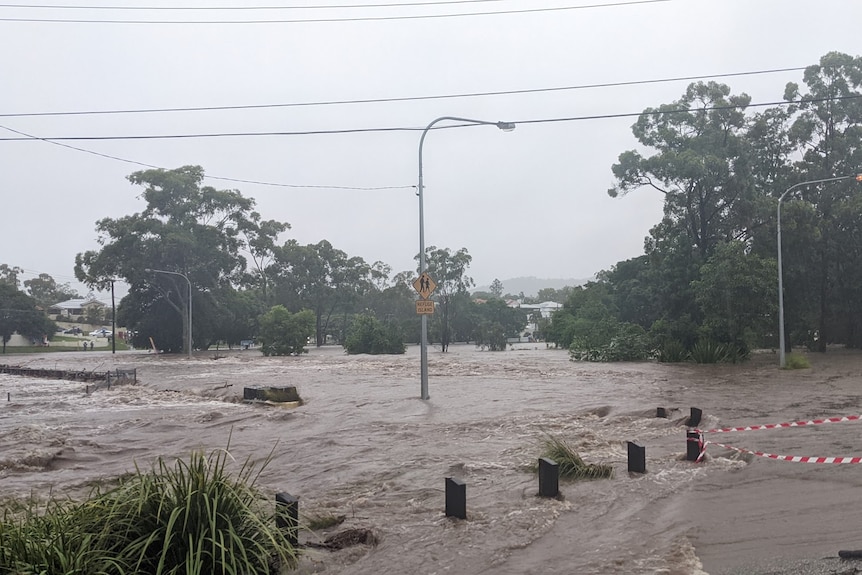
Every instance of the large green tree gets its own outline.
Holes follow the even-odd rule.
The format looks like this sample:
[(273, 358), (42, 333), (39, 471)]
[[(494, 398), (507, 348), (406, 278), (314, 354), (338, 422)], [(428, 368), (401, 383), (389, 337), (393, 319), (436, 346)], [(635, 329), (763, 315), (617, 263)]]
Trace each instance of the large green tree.
[(2, 352), (6, 353), (6, 345), (14, 333), (39, 341), (52, 337), (56, 330), (56, 325), (48, 319), (44, 312), (38, 309), (36, 300), (18, 289), (11, 283), (0, 281), (0, 338), (2, 338)]
[[(129, 301), (122, 306), (123, 316), (142, 339), (150, 336), (135, 326), (152, 326), (151, 318), (157, 317), (169, 323), (164, 327), (174, 335), (167, 338), (166, 351), (180, 351), (186, 344), (189, 335), (188, 308), (194, 302), (194, 340), (208, 343), (213, 337), (209, 330), (220, 321), (218, 317), (206, 317), (209, 311), (218, 309), (218, 305), (198, 306), (242, 285), (251, 274), (245, 254), (250, 252), (259, 260), (265, 257), (266, 248), (287, 225), (263, 221), (254, 209), (254, 200), (244, 197), (238, 190), (221, 190), (202, 185), (205, 175), (200, 166), (185, 166), (174, 170), (147, 170), (133, 173), (128, 178), (132, 184), (143, 187), (142, 197), (147, 204), (141, 212), (119, 218), (106, 218), (98, 221), (96, 227), (100, 249), (77, 254), (75, 270), (78, 279), (91, 287), (105, 288), (112, 278), (123, 278), (129, 285)], [(190, 301), (187, 279), (191, 284), (192, 292)], [(174, 273), (152, 272), (147, 269)]]
[(316, 345), (320, 346), (325, 343), (333, 316), (339, 312), (345, 317), (372, 285), (371, 267), (361, 258), (348, 256), (344, 251), (334, 248), (329, 241), (323, 240), (315, 244), (301, 245), (294, 240), (289, 240), (275, 252), (274, 263), (267, 268), (276, 289), (275, 299), (290, 310), (309, 309), (315, 314)]
[(259, 318), (259, 340), (263, 354), (268, 356), (298, 355), (308, 352), (305, 348), (308, 338), (314, 333), (314, 314), (309, 310), (305, 310), (292, 314), (283, 306), (277, 304)]
[[(381, 322), (387, 325), (396, 324), (402, 335), (411, 334), (407, 341), (419, 342), (420, 319), (415, 312), (415, 292), (411, 284), (415, 277), (414, 272), (403, 271), (397, 274), (390, 280), (388, 276), (389, 272), (375, 264), (372, 270), (375, 278), (372, 287), (365, 294), (357, 306), (366, 313), (371, 313)], [(385, 277), (379, 274), (384, 273)]]
[[(862, 212), (858, 196), (862, 191), (854, 179), (820, 185), (804, 185), (787, 202), (800, 201), (811, 207), (815, 232), (798, 252), (787, 250), (789, 266), (785, 267), (787, 316), (816, 318), (808, 327), (808, 331), (816, 334), (816, 349), (824, 352), (828, 343), (843, 342), (858, 346), (862, 345), (862, 291), (859, 281), (862, 277), (858, 270), (862, 264), (862, 247), (858, 241), (862, 233)], [(862, 58), (831, 52), (822, 57), (818, 64), (805, 68), (803, 89), (797, 83), (788, 83), (784, 97), (794, 104), (788, 108), (793, 116), (787, 136), (803, 158), (795, 164), (794, 183), (854, 174), (862, 172)], [(789, 209), (781, 224), (788, 224), (788, 235), (793, 235), (795, 210)], [(800, 297), (791, 294), (806, 287), (809, 293)], [(802, 210), (803, 226), (808, 216), (807, 210)]]
[(3, 263), (5, 264), (0, 264), (0, 283), (11, 285), (17, 289), (20, 284), (18, 277), (24, 271), (22, 268)]
[(519, 308), (513, 308), (508, 306), (505, 301), (499, 298), (494, 298), (482, 303), (471, 302), (471, 308), (474, 323), (473, 330), (473, 338), (478, 346), (486, 347), (491, 351), (505, 351), (508, 338), (519, 337), (527, 322), (527, 314)]
[(76, 290), (72, 289), (68, 283), (58, 284), (53, 277), (46, 273), (41, 273), (36, 277), (24, 281), (23, 284), (30, 296), (34, 298), (41, 307), (46, 308), (60, 302), (81, 297)]
[(693, 283), (696, 298), (702, 310), (703, 320), (702, 334), (713, 340), (732, 344), (742, 357), (754, 347), (764, 343), (764, 335), (773, 331), (777, 296), (776, 283), (777, 266), (774, 258), (765, 259), (747, 252), (742, 242), (730, 242), (719, 246), (701, 270), (701, 278)]
[(643, 189), (661, 193), (664, 197), (664, 217), (651, 231), (646, 243), (652, 288), (644, 291), (657, 298), (662, 314), (674, 318), (697, 314), (698, 308), (689, 284), (698, 278), (699, 269), (721, 243), (748, 238), (752, 224), (750, 213), (755, 202), (746, 135), (747, 123), (745, 109), (751, 100), (746, 94), (732, 95), (729, 86), (713, 82), (690, 84), (680, 99), (669, 104), (645, 110), (633, 127), (633, 132), (640, 144), (651, 151), (649, 155), (633, 150), (622, 153), (612, 169), (617, 181), (608, 193), (613, 197)]
[[(451, 325), (458, 313), (457, 301), (459, 295), (469, 297), (468, 289), (474, 285), (473, 279), (466, 275), (472, 259), (466, 248), (462, 248), (453, 253), (449, 248), (438, 248), (434, 245), (426, 248), (425, 260), (427, 273), (432, 277), (437, 286), (433, 297), (438, 305), (439, 313), (435, 311), (435, 322), (439, 324), (441, 348), (447, 352), (451, 337)], [(417, 254), (416, 261), (420, 259)]]

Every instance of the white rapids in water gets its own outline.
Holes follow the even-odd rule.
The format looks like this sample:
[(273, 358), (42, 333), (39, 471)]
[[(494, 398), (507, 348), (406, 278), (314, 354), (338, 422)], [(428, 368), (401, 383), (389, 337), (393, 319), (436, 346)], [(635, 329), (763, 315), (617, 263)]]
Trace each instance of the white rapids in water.
[[(0, 447), (0, 477), (5, 497), (83, 496), (93, 484), (150, 464), (154, 459), (228, 447), (237, 464), (273, 456), (257, 483), (267, 492), (285, 491), (300, 497), (300, 513), (305, 516), (346, 515), (343, 527), (370, 527), (380, 540), (376, 547), (358, 546), (335, 552), (307, 550), (297, 573), (362, 574), (709, 574), (736, 573), (766, 557), (821, 557), (862, 546), (862, 519), (851, 504), (862, 489), (862, 466), (781, 463), (710, 446), (705, 463), (685, 462), (685, 420), (692, 405), (704, 410), (703, 428), (760, 424), (858, 414), (862, 389), (862, 355), (841, 351), (812, 357), (812, 370), (778, 371), (776, 355), (764, 354), (743, 365), (707, 366), (647, 363), (599, 364), (569, 362), (566, 352), (531, 344), (505, 352), (482, 352), (471, 346), (451, 346), (448, 353), (430, 352), (430, 401), (420, 401), (418, 350), (414, 346), (403, 356), (345, 356), (340, 348), (313, 349), (302, 357), (264, 358), (256, 351), (201, 353), (193, 359), (133, 353), (81, 352), (8, 356), (1, 363), (63, 369), (138, 368), (138, 382), (87, 393), (85, 383), (0, 375)], [(706, 438), (758, 451), (790, 455), (849, 456), (862, 454), (859, 421), (806, 428), (761, 431)], [(572, 483), (561, 479), (559, 499), (538, 498), (538, 479), (530, 469), (539, 456), (541, 440), (549, 434), (573, 444), (587, 462), (614, 465), (614, 479)], [(296, 386), (305, 404), (294, 409), (241, 403), (243, 386)], [(466, 482), (468, 519), (461, 521), (444, 517), (444, 478), (453, 476)], [(626, 464), (626, 441), (636, 441), (646, 449), (647, 474), (629, 474)], [(658, 405), (670, 409), (669, 419), (655, 418)]]

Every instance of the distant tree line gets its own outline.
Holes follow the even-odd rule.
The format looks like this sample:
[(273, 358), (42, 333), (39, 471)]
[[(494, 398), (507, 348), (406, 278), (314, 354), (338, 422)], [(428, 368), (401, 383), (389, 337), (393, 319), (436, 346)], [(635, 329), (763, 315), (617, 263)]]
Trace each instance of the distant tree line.
[(0, 339), (2, 339), (2, 353), (6, 353), (6, 345), (10, 340), (13, 334), (17, 333), (29, 339), (40, 342), (52, 337), (57, 330), (56, 324), (48, 318), (44, 310), (45, 300), (40, 298), (44, 295), (44, 274), (33, 280), (28, 280), (24, 282), (30, 293), (21, 290), (18, 275), (23, 273), (23, 269), (5, 263), (0, 265)]
[(821, 184), (801, 185), (781, 203), (786, 350), (796, 345), (823, 352), (830, 343), (862, 348), (862, 184), (851, 176), (862, 172), (862, 58), (832, 52), (804, 71), (804, 86), (788, 83), (783, 96), (788, 104), (751, 111), (747, 94), (732, 94), (728, 86), (713, 82), (692, 83), (678, 101), (645, 110), (632, 129), (642, 151), (625, 151), (612, 168), (617, 181), (608, 193), (614, 198), (631, 192), (663, 194), (665, 213), (646, 238), (644, 255), (619, 263), (599, 275), (596, 281), (575, 289), (549, 327), (548, 337), (580, 359), (632, 359), (653, 356), (673, 361), (701, 353), (709, 358), (735, 360), (746, 357), (752, 348), (778, 346), (777, 211), (779, 196), (797, 183), (847, 176), (851, 177)]
[[(105, 289), (112, 278), (126, 280), (130, 289), (118, 307), (118, 321), (129, 328), (133, 345), (147, 347), (151, 341), (167, 352), (183, 352), (191, 329), (194, 348), (204, 349), (217, 344), (232, 346), (258, 336), (266, 354), (302, 353), (308, 336), (317, 346), (336, 341), (355, 353), (403, 353), (405, 342), (418, 342), (420, 321), (414, 305), (416, 295), (411, 285), (417, 272), (406, 271), (393, 275), (391, 267), (379, 261), (371, 264), (334, 247), (326, 240), (304, 246), (292, 239), (279, 243), (278, 236), (290, 228), (288, 223), (264, 219), (254, 209), (254, 201), (235, 190), (219, 190), (202, 184), (205, 174), (199, 166), (187, 166), (172, 170), (148, 170), (132, 173), (129, 181), (144, 188), (142, 197), (146, 204), (141, 212), (119, 218), (107, 218), (96, 222), (101, 248), (77, 254), (74, 271), (79, 280), (92, 288)], [(473, 282), (466, 273), (472, 258), (467, 251), (432, 247), (427, 250), (428, 271), (436, 278), (438, 310), (431, 322), (430, 339), (445, 346), (451, 341), (474, 341), (518, 335), (526, 322), (512, 319), (520, 312), (475, 304), (467, 291)], [(190, 299), (192, 307), (192, 326), (188, 323)]]
[[(677, 101), (644, 110), (632, 129), (640, 148), (623, 152), (612, 169), (616, 181), (608, 194), (659, 193), (664, 197), (664, 213), (646, 237), (643, 255), (616, 264), (583, 286), (543, 290), (532, 301), (556, 301), (564, 304), (551, 320), (533, 315), (540, 336), (571, 351), (574, 359), (606, 361), (657, 357), (668, 361), (689, 357), (740, 360), (756, 347), (777, 347), (777, 199), (794, 184), (862, 173), (862, 58), (832, 52), (805, 70), (802, 85), (786, 84), (784, 105), (754, 109), (747, 94), (733, 94), (729, 86), (711, 81), (692, 83)], [(118, 321), (129, 328), (134, 345), (149, 346), (150, 337), (164, 351), (181, 352), (191, 330), (195, 348), (236, 344), (255, 336), (272, 344), (271, 353), (301, 353), (308, 338), (317, 346), (336, 341), (356, 352), (397, 351), (420, 338), (413, 285), (418, 269), (394, 273), (389, 265), (349, 255), (325, 240), (306, 245), (279, 239), (290, 224), (261, 218), (253, 200), (236, 191), (203, 186), (204, 171), (196, 165), (171, 170), (145, 170), (131, 174), (128, 181), (143, 188), (144, 210), (131, 215), (97, 221), (99, 249), (77, 254), (75, 276), (89, 287), (104, 290), (112, 279), (123, 279), (131, 287), (118, 308)], [(801, 185), (781, 203), (787, 344), (823, 351), (830, 343), (862, 348), (862, 183), (852, 177), (822, 184)], [(445, 351), (451, 341), (467, 341), (491, 349), (504, 349), (507, 338), (519, 335), (528, 320), (525, 313), (504, 303), (505, 298), (531, 301), (523, 295), (505, 294), (503, 283), (495, 279), (488, 292), (469, 295), (474, 283), (468, 274), (472, 258), (465, 247), (455, 251), (432, 246), (426, 249), (427, 268), (437, 285), (428, 336)], [(294, 326), (290, 341), (274, 343), (270, 326)], [(188, 323), (189, 304), (193, 305), (193, 326)]]

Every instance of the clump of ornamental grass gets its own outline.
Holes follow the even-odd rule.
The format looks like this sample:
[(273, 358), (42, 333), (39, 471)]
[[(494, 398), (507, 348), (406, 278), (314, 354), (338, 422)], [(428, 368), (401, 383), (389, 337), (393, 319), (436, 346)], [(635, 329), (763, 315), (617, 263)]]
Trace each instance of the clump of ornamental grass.
[(0, 524), (0, 571), (23, 575), (47, 573), (85, 573), (115, 575), (146, 573), (155, 575), (268, 574), (294, 563), (295, 551), (284, 532), (276, 527), (274, 501), (268, 501), (254, 486), (269, 457), (258, 470), (247, 460), (235, 478), (226, 469), (230, 454), (222, 449), (208, 455), (198, 452), (171, 464), (160, 458), (148, 472), (136, 468), (136, 473), (121, 480), (118, 486), (104, 492), (96, 491), (83, 503), (51, 501), (42, 510), (32, 507), (26, 513), (5, 514)]
[(686, 361), (689, 357), (689, 352), (681, 342), (677, 340), (670, 340), (661, 347), (658, 354), (658, 361), (662, 363), (680, 363)]
[[(586, 464), (574, 448), (560, 438), (549, 435), (543, 439), (541, 457), (550, 459), (558, 464), (560, 477), (573, 480), (609, 478), (613, 476), (613, 466), (604, 464)], [(535, 469), (539, 470), (537, 464)]]
[(706, 339), (702, 339), (695, 343), (690, 352), (690, 359), (696, 363), (708, 364), (727, 362), (730, 357), (730, 352), (729, 347), (725, 344)]

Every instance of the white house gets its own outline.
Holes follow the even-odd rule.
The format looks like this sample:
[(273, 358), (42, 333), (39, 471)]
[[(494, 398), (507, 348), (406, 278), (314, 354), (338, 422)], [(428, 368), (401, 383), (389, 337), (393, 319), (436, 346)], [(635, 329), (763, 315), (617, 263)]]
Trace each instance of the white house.
[(52, 316), (58, 315), (67, 318), (76, 318), (80, 316), (86, 316), (89, 310), (96, 309), (103, 314), (107, 304), (92, 298), (82, 298), (80, 299), (73, 299), (58, 303), (53, 305), (48, 308), (47, 313)]
[(531, 320), (535, 315), (535, 311), (539, 312), (542, 318), (550, 318), (554, 312), (562, 308), (563, 304), (551, 301), (548, 301), (536, 304), (525, 304), (518, 300), (507, 300), (508, 307), (519, 308), (525, 311), (528, 315), (533, 317), (528, 317), (528, 323), (521, 335), (519, 342), (530, 341), (532, 335), (538, 328), (537, 323)]

